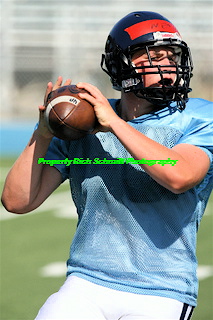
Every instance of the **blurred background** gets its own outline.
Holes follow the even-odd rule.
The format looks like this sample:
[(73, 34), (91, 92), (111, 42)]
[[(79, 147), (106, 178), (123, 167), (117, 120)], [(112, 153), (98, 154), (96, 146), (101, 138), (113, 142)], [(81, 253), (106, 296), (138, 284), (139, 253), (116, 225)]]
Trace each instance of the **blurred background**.
[[(171, 0), (153, 1), (133, 0), (129, 1), (121, 0), (82, 0), (81, 2), (73, 0), (65, 0), (61, 1), (49, 0), (1, 0), (1, 108), (1, 148), (3, 153), (15, 154), (24, 147), (22, 142), (24, 138), (37, 120), (38, 116), (37, 106), (43, 102), (43, 97), (46, 85), (50, 81), (55, 81), (60, 74), (65, 78), (72, 78), (74, 83), (81, 81), (90, 82), (98, 87), (108, 97), (116, 97), (119, 93), (111, 89), (111, 84), (107, 76), (100, 68), (101, 55), (104, 49), (106, 39), (110, 30), (117, 21), (129, 12), (140, 10), (157, 11), (172, 21), (180, 32), (183, 38), (191, 48), (195, 67), (192, 82), (193, 91), (190, 96), (212, 100), (213, 94), (213, 41), (212, 37), (213, 21), (212, 0)], [(13, 141), (14, 137), (18, 138), (15, 145)]]
[[(95, 85), (109, 98), (119, 97), (119, 92), (113, 91), (109, 78), (100, 68), (101, 54), (103, 53), (106, 39), (113, 25), (126, 14), (133, 11), (155, 11), (163, 15), (173, 22), (191, 49), (194, 63), (194, 76), (191, 83), (193, 90), (189, 97), (199, 97), (213, 101), (213, 4), (212, 0), (112, 0), (42, 0), (0, 0), (1, 12), (1, 46), (0, 61), (1, 65), (0, 86), (0, 152), (0, 189), (2, 190), (5, 178), (11, 166), (28, 141), (38, 119), (38, 105), (42, 104), (47, 82), (56, 80), (59, 75), (73, 79), (73, 83), (80, 81), (90, 82)], [(9, 213), (0, 205), (1, 228), (0, 241), (0, 320), (33, 320), (39, 309), (49, 295), (58, 290), (64, 281), (70, 242), (75, 232), (77, 222), (75, 208), (71, 201), (68, 183), (64, 183), (41, 207), (27, 215), (20, 216)], [(198, 235), (198, 276), (200, 281), (199, 302), (193, 320), (213, 320), (213, 241), (212, 237), (213, 223), (213, 196), (206, 210)]]

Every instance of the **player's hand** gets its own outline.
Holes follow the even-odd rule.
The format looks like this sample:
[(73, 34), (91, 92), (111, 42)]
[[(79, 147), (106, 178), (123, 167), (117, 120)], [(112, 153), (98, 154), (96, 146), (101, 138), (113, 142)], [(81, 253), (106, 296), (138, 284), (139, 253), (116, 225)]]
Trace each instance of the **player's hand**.
[(69, 79), (66, 80), (64, 84), (63, 83), (63, 79), (60, 75), (54, 85), (52, 82), (48, 82), (44, 98), (44, 104), (39, 106), (39, 121), (38, 130), (39, 134), (45, 137), (46, 138), (52, 138), (53, 136), (53, 135), (49, 130), (46, 124), (44, 117), (44, 111), (45, 113), (47, 99), (50, 92), (55, 90), (62, 86), (69, 85), (71, 84), (71, 80)]
[(96, 116), (98, 120), (99, 124), (92, 133), (95, 133), (99, 131), (105, 131), (103, 132), (111, 131), (111, 124), (118, 119), (120, 119), (113, 109), (112, 108), (107, 99), (101, 92), (98, 88), (92, 85), (87, 83), (79, 82), (76, 86), (79, 88), (87, 90), (90, 93), (79, 93), (79, 96), (84, 99), (91, 103), (93, 105)]

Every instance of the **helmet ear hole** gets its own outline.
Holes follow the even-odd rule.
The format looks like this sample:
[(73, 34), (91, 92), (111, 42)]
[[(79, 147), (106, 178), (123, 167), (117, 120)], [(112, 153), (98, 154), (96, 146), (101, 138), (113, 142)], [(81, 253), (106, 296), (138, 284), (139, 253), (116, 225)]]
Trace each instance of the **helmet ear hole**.
[(111, 82), (114, 89), (120, 91), (121, 89), (121, 83), (119, 83), (118, 78), (118, 73), (117, 64), (115, 63), (114, 56), (112, 52), (110, 52), (102, 55), (101, 67), (103, 71), (107, 73), (110, 77)]
[(112, 76), (112, 77), (116, 77), (117, 73), (117, 67), (115, 62), (114, 55), (111, 51), (110, 53), (106, 54), (105, 59), (105, 63), (107, 68), (109, 72)]

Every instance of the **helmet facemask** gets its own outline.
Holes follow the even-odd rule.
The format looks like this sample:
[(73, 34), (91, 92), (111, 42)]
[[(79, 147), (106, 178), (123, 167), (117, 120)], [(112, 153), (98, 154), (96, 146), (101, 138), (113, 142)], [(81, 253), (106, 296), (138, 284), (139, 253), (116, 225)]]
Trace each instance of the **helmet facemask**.
[[(178, 60), (172, 65), (160, 65), (162, 64), (153, 65), (152, 59), (150, 55), (150, 50), (155, 49), (157, 45), (149, 45), (132, 49), (129, 47), (127, 52), (123, 53), (122, 50), (116, 49), (117, 63), (113, 66), (114, 59), (112, 59), (110, 67), (114, 72), (115, 78), (110, 74), (113, 87), (117, 90), (122, 90), (126, 93), (129, 92), (133, 92), (137, 97), (145, 99), (152, 103), (152, 104), (161, 107), (167, 107), (171, 102), (176, 101), (178, 109), (185, 109), (185, 103), (188, 99), (188, 94), (191, 90), (189, 87), (190, 79), (192, 76), (191, 72), (193, 68), (192, 61), (189, 48), (180, 45), (168, 43), (164, 44), (161, 43), (160, 46), (172, 49)], [(148, 57), (149, 65), (136, 67), (132, 61), (133, 54), (142, 48), (145, 49)], [(151, 75), (156, 75), (157, 73), (160, 77), (160, 80), (156, 86), (144, 86), (144, 76)], [(164, 76), (169, 74), (175, 74), (175, 81), (173, 82), (167, 77)], [(102, 69), (109, 74), (109, 73), (103, 66), (106, 56), (103, 56), (102, 62)], [(109, 57), (108, 55), (108, 63), (113, 54)]]

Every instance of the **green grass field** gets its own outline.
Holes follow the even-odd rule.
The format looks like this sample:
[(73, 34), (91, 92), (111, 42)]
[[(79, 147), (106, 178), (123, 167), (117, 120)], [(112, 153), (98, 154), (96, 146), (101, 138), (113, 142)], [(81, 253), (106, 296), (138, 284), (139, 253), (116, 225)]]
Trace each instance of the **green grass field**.
[[(20, 216), (6, 213), (1, 206), (1, 243), (0, 268), (1, 272), (0, 281), (0, 298), (1, 302), (0, 307), (0, 320), (30, 320), (34, 319), (39, 309), (49, 295), (58, 290), (65, 280), (66, 261), (68, 257), (70, 243), (75, 231), (76, 225), (75, 210), (71, 203), (69, 192), (69, 186), (65, 183), (43, 204), (41, 208), (29, 214)], [(212, 197), (202, 221), (198, 236), (198, 254), (200, 278), (200, 284), (198, 305), (193, 316), (193, 320), (213, 320), (213, 214), (213, 197)], [(1, 161), (1, 191), (5, 176), (12, 162), (10, 158)], [(56, 262), (53, 269), (47, 268), (45, 275), (44, 273), (44, 267)], [(74, 215), (68, 216), (70, 212)], [(60, 212), (61, 217), (56, 213)]]

